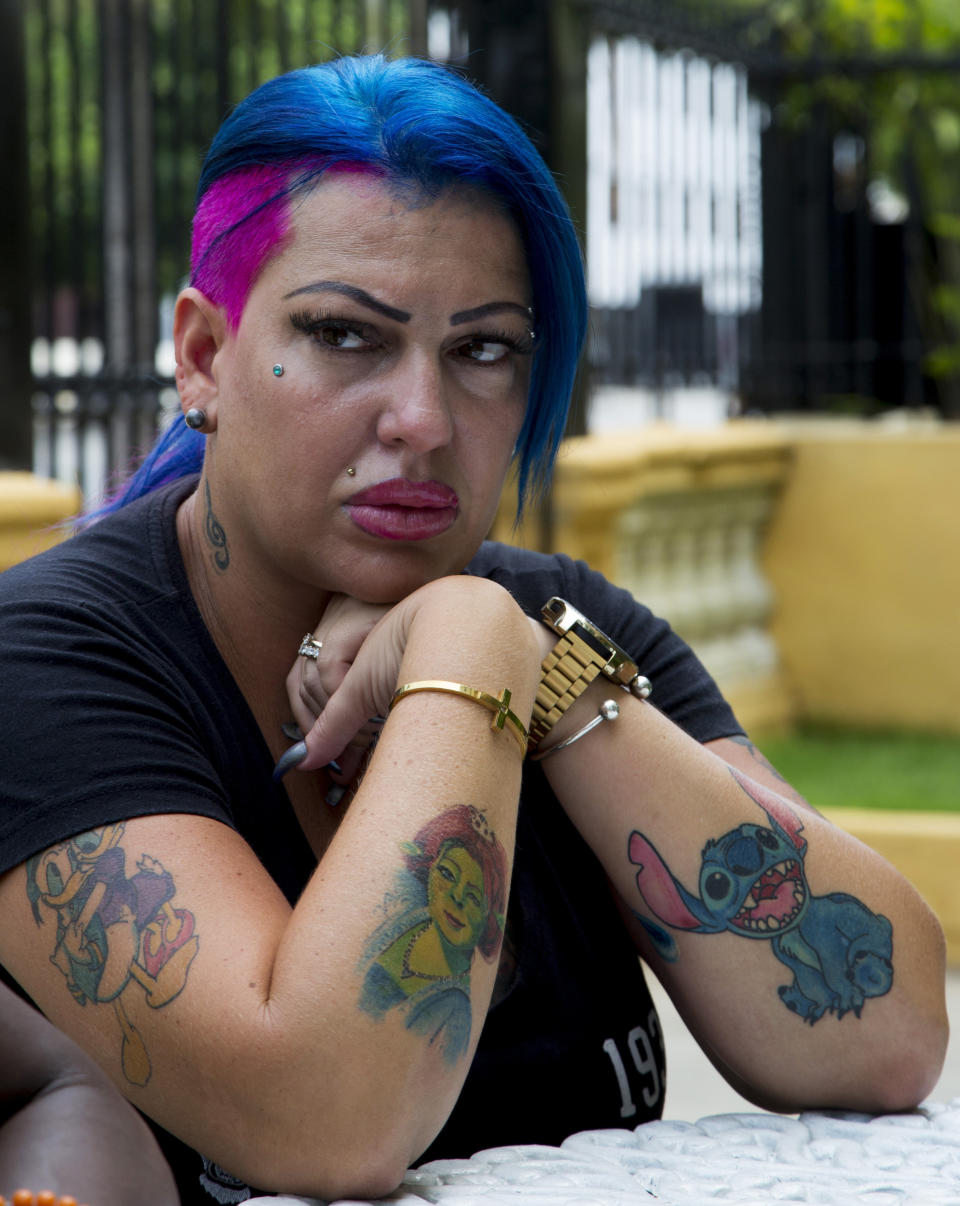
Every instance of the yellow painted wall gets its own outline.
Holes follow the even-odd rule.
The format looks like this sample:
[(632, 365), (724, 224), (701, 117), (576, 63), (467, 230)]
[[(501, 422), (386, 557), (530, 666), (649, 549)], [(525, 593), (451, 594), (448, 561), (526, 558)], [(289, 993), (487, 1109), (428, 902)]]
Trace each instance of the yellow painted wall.
[(794, 464), (767, 532), (764, 565), (777, 597), (771, 626), (801, 716), (851, 725), (910, 727), (960, 733), (960, 428), (949, 426), (922, 432), (896, 432), (845, 423), (837, 428), (792, 429)]
[(65, 531), (56, 527), (78, 512), (81, 506), (81, 498), (79, 490), (23, 472), (2, 472), (0, 476), (0, 571), (42, 551), (64, 538)]
[(947, 959), (951, 966), (960, 966), (960, 829), (960, 814), (886, 811), (836, 808), (828, 811), (829, 819), (886, 858), (916, 887), (938, 918), (943, 928), (947, 947)]

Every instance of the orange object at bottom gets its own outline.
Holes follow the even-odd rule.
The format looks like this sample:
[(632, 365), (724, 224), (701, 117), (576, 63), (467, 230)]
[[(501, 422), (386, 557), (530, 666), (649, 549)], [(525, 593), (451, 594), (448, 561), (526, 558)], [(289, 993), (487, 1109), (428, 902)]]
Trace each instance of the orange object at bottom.
[[(35, 1194), (29, 1189), (17, 1189), (10, 1200), (10, 1206), (78, 1206), (76, 1199), (71, 1195), (64, 1195), (59, 1197), (49, 1190), (41, 1190)], [(7, 1199), (0, 1193), (0, 1206), (7, 1206)]]

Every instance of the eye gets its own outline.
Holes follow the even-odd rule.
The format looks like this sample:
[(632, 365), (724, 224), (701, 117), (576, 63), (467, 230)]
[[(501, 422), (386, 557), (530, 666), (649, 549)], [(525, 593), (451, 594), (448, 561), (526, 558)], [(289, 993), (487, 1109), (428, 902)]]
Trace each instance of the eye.
[(721, 900), (727, 895), (730, 889), (730, 882), (727, 876), (720, 872), (712, 872), (705, 881), (704, 888), (705, 894), (713, 900)]
[(337, 351), (361, 351), (370, 350), (376, 343), (367, 325), (332, 316), (309, 312), (297, 312), (290, 316), (291, 324), (295, 329), (308, 336), (324, 347)]
[(353, 350), (368, 346), (367, 342), (359, 332), (347, 326), (329, 323), (325, 323), (314, 330), (314, 337), (329, 347), (346, 350)]
[(527, 355), (533, 352), (534, 344), (533, 332), (527, 332), (523, 337), (503, 331), (476, 332), (453, 349), (456, 356), (481, 365), (495, 364), (507, 358), (510, 354)]
[(476, 338), (459, 345), (456, 350), (459, 356), (478, 363), (495, 363), (503, 359), (511, 349), (503, 342)]
[(779, 844), (776, 836), (769, 831), (761, 829), (757, 831), (757, 840), (765, 847), (771, 850), (776, 849)]
[(450, 867), (442, 863), (438, 863), (436, 867), (437, 873), (446, 880), (451, 883), (455, 882), (456, 877)]

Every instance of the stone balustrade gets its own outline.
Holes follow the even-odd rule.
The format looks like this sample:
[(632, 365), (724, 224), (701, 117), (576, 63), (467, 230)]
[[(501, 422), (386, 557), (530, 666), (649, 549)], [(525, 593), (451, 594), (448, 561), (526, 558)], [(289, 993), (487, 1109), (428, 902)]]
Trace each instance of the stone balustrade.
[[(557, 467), (552, 503), (552, 547), (588, 562), (670, 622), (709, 667), (747, 728), (781, 728), (792, 720), (791, 701), (769, 625), (775, 597), (762, 568), (762, 544), (775, 504), (790, 471), (791, 442), (768, 425), (733, 425), (706, 432), (684, 432), (663, 428), (575, 439), (566, 442)], [(506, 499), (497, 528), (497, 537), (544, 548), (534, 520), (511, 532), (511, 502)]]

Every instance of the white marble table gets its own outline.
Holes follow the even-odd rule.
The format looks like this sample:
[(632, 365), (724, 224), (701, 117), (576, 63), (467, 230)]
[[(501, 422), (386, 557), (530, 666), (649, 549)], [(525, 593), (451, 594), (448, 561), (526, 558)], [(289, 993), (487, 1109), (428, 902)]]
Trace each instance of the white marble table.
[[(435, 1161), (409, 1172), (401, 1187), (384, 1201), (402, 1206), (561, 1206), (703, 1206), (718, 1201), (744, 1206), (770, 1206), (783, 1202), (811, 1203), (817, 1206), (960, 1206), (960, 1100), (945, 1104), (928, 1103), (915, 1113), (875, 1117), (849, 1113), (805, 1113), (796, 1118), (756, 1113), (715, 1115), (695, 1123), (660, 1121), (629, 1130), (594, 1131), (573, 1135), (559, 1147), (517, 1146), (481, 1151), (469, 1159)], [(316, 1200), (287, 1196), (251, 1199), (249, 1206), (323, 1206)]]

